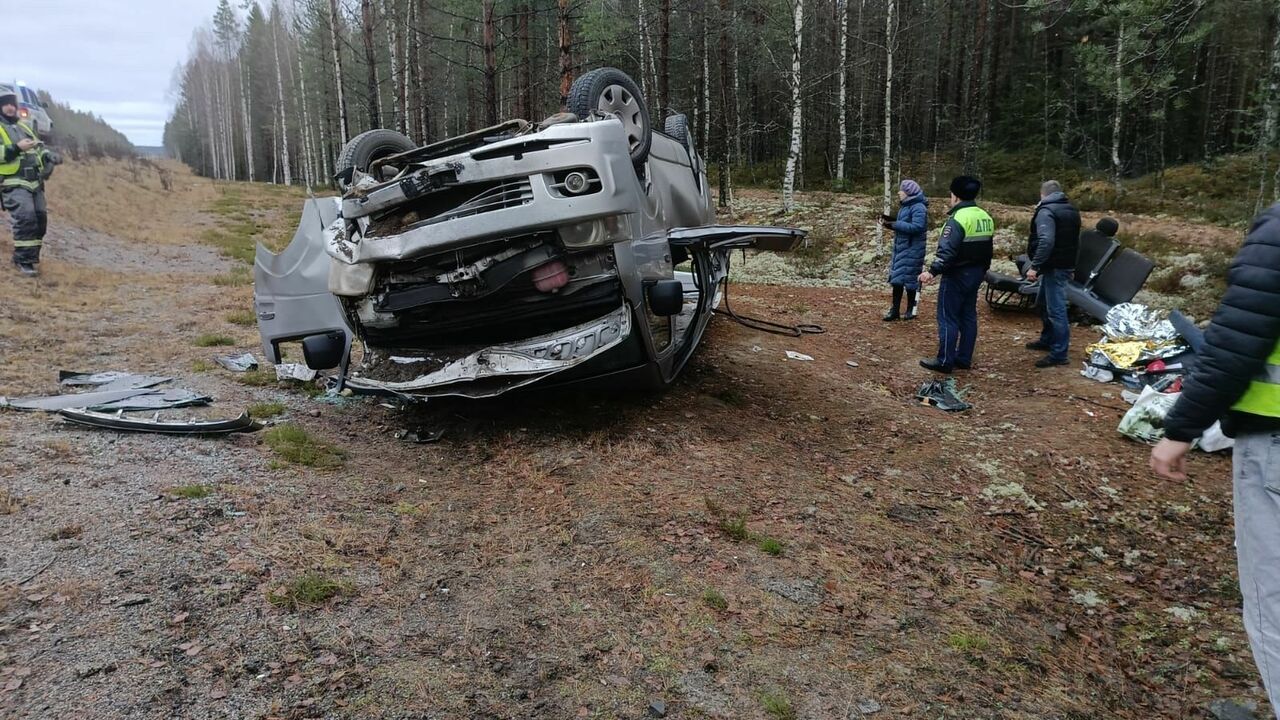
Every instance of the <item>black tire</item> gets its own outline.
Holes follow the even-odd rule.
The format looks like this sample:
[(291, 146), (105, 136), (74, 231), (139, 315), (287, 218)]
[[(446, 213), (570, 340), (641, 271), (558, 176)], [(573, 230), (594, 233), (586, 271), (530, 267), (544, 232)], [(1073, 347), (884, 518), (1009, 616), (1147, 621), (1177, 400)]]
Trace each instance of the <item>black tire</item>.
[(339, 177), (339, 184), (345, 188), (347, 184), (342, 178), (349, 176), (350, 170), (357, 169), (363, 172), (376, 160), (414, 149), (418, 146), (406, 136), (396, 131), (384, 129), (373, 129), (360, 134), (349, 140), (340, 153), (335, 166), (335, 177)]
[(615, 68), (606, 67), (593, 70), (577, 78), (571, 86), (567, 101), (567, 109), (582, 119), (586, 119), (592, 111), (612, 112), (621, 119), (626, 132), (632, 161), (636, 164), (643, 163), (647, 158), (651, 143), (651, 123), (646, 101), (636, 83), (624, 72)]
[(701, 190), (705, 169), (700, 158), (694, 150), (692, 142), (693, 137), (687, 116), (683, 114), (675, 114), (666, 118), (664, 125), (664, 133), (677, 140), (689, 151), (690, 159), (694, 164), (693, 168), (694, 180), (697, 187)]
[(664, 132), (687, 147), (690, 145), (690, 135), (689, 124), (687, 116), (683, 114), (675, 114), (666, 118), (664, 128)]

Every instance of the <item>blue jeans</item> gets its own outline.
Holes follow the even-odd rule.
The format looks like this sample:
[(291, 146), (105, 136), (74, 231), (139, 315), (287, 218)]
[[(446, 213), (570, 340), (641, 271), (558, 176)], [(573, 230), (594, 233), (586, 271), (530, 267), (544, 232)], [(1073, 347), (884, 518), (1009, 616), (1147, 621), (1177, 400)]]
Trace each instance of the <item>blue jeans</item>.
[(1280, 579), (1274, 570), (1280, 558), (1280, 470), (1280, 431), (1238, 433), (1233, 450), (1233, 495), (1239, 579), (1244, 611), (1244, 625), (1257, 667), (1274, 708), (1280, 708)]
[(1067, 308), (1066, 286), (1075, 271), (1070, 269), (1055, 269), (1046, 271), (1041, 275), (1038, 301), (1042, 323), (1040, 342), (1049, 347), (1049, 357), (1055, 360), (1067, 360), (1070, 336)]
[(937, 363), (949, 367), (971, 365), (978, 329), (976, 309), (979, 289), (985, 275), (985, 268), (978, 266), (965, 266), (948, 273), (941, 278), (937, 306), (937, 316), (939, 339)]

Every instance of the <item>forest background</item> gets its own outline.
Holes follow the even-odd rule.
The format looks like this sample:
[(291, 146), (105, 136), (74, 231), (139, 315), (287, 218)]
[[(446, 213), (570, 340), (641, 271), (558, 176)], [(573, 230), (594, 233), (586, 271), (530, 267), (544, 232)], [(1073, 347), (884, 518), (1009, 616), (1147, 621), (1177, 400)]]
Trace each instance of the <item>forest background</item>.
[(899, 177), (914, 176), (934, 194), (944, 194), (950, 175), (963, 170), (983, 177), (989, 198), (1033, 203), (1040, 179), (1058, 177), (1084, 208), (1176, 213), (1238, 226), (1280, 194), (1277, 130), (1280, 107), (1280, 3), (1275, 0), (974, 0), (294, 0), (235, 4), (222, 0), (213, 19), (193, 35), (190, 57), (174, 74), (175, 109), (164, 134), (169, 151), (207, 177), (326, 186), (342, 144), (364, 129), (394, 128), (424, 143), (517, 117), (537, 119), (558, 111), (572, 77), (594, 67), (615, 65), (641, 84), (657, 128), (670, 112), (687, 114), (725, 202), (735, 185), (783, 187), (783, 204), (791, 207), (794, 189), (852, 190), (882, 195), (886, 207)]

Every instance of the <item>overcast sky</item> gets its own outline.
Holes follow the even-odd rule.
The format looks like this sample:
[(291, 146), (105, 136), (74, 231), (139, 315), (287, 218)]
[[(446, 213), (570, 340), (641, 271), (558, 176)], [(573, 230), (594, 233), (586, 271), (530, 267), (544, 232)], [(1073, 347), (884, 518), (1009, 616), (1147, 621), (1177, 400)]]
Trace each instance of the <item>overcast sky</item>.
[(174, 68), (184, 61), (194, 28), (211, 20), (218, 0), (38, 0), (22, 2), (6, 2), (3, 37), (7, 47), (0, 65), (4, 70), (0, 82), (19, 80), (34, 88), (47, 90), (54, 98), (79, 110), (95, 112), (137, 145), (161, 145), (164, 124), (171, 110), (170, 89)]

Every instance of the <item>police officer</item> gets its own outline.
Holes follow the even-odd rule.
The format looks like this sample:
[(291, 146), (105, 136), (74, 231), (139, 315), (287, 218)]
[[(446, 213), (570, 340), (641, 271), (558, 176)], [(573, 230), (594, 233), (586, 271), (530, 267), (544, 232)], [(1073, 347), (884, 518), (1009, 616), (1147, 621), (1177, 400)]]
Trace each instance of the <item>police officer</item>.
[(44, 147), (34, 130), (18, 117), (18, 98), (12, 90), (0, 90), (0, 203), (10, 216), (13, 229), (13, 263), (21, 274), (35, 277), (43, 239), (47, 226), (47, 212), (43, 186), (48, 170), (52, 169), (54, 158)]
[(1227, 275), (1228, 287), (1204, 335), (1204, 343), (1179, 398), (1164, 420), (1165, 438), (1151, 452), (1151, 466), (1158, 475), (1185, 482), (1185, 458), (1191, 443), (1216, 421), (1221, 420), (1223, 432), (1236, 438), (1233, 451), (1233, 488), (1235, 535), (1246, 633), (1274, 711), (1280, 713), (1280, 563), (1280, 418), (1280, 202), (1256, 218)]
[(966, 369), (971, 367), (978, 327), (976, 310), (979, 287), (992, 260), (994, 224), (992, 217), (973, 202), (981, 190), (981, 181), (971, 176), (958, 176), (951, 181), (949, 217), (942, 230), (934, 263), (918, 277), (922, 284), (928, 284), (936, 277), (941, 277), (937, 306), (939, 342), (937, 357), (920, 361), (921, 366), (932, 371), (950, 374), (955, 368)]

